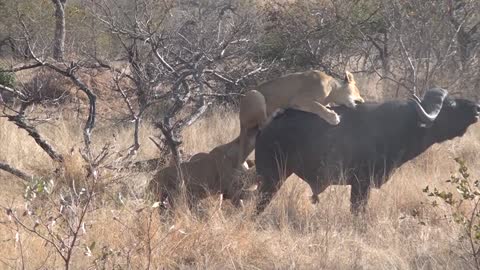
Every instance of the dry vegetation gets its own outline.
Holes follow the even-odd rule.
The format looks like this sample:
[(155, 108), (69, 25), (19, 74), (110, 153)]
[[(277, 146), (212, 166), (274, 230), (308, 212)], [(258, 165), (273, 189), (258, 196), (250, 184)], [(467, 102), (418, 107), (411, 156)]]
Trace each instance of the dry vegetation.
[[(443, 181), (456, 169), (451, 157), (462, 156), (473, 166), (479, 159), (480, 129), (474, 126), (464, 138), (433, 147), (417, 159), (401, 168), (383, 188), (373, 192), (366, 216), (357, 220), (349, 213), (348, 198), (348, 187), (336, 186), (321, 194), (319, 204), (315, 206), (310, 203), (308, 186), (295, 177), (291, 177), (266, 212), (256, 219), (252, 217), (252, 207), (235, 211), (225, 201), (222, 206), (215, 196), (201, 206), (201, 212), (192, 214), (183, 209), (177, 211), (173, 221), (161, 223), (151, 201), (145, 201), (142, 197), (144, 187), (149, 174), (123, 175), (99, 192), (95, 205), (85, 218), (85, 232), (81, 234), (80, 244), (72, 259), (72, 269), (84, 269), (91, 267), (102, 269), (150, 268), (203, 269), (288, 269), (439, 269), (469, 268), (471, 261), (466, 241), (459, 239), (463, 232), (451, 219), (445, 206), (433, 208), (421, 190), (427, 185), (443, 187)], [(61, 267), (63, 263), (51, 246), (34, 234), (21, 230), (4, 213), (0, 220), (0, 260), (3, 268), (50, 269)], [(222, 111), (213, 113), (184, 131), (185, 149), (193, 152), (202, 151), (229, 140), (238, 133), (238, 122), (235, 113)], [(34, 172), (46, 170), (51, 166), (38, 146), (23, 132), (2, 119), (0, 134), (3, 142), (1, 158)], [(16, 209), (20, 213), (25, 209), (24, 186), (9, 174), (1, 173), (1, 207)], [(70, 121), (63, 119), (45, 130), (45, 135), (64, 149), (72, 148), (78, 140)], [(64, 179), (80, 179), (82, 159), (74, 153), (67, 158), (67, 169)], [(38, 197), (31, 202), (46, 216), (54, 212), (52, 199), (59, 196)], [(119, 128), (117, 144), (128, 145), (130, 130)], [(142, 147), (140, 155), (149, 156), (153, 146)], [(97, 136), (109, 136), (112, 129), (104, 129)], [(59, 188), (54, 193), (60, 193), (59, 177), (53, 181)], [(105, 173), (104, 178), (110, 180), (117, 177)], [(89, 253), (85, 246), (92, 248)]]
[[(473, 126), (465, 136), (433, 147), (395, 172), (391, 180), (379, 190), (373, 190), (366, 215), (354, 219), (349, 210), (349, 187), (334, 185), (321, 194), (319, 205), (310, 204), (310, 188), (295, 176), (290, 177), (265, 212), (258, 216), (253, 215), (254, 202), (247, 202), (245, 209), (236, 209), (215, 195), (207, 199), (191, 211), (182, 205), (170, 220), (159, 216), (156, 201), (144, 190), (155, 170), (132, 170), (132, 163), (157, 159), (167, 164), (178, 164), (193, 154), (207, 151), (238, 136), (238, 97), (261, 82), (290, 72), (319, 69), (337, 78), (347, 70), (353, 71), (362, 95), (367, 101), (403, 98), (415, 91), (420, 95), (427, 89), (436, 86), (448, 89), (451, 95), (478, 99), (480, 82), (480, 2), (471, 0), (364, 0), (259, 1), (255, 0), (95, 0), (0, 0), (0, 234), (0, 269), (480, 269), (480, 252), (471, 252), (480, 248), (480, 192), (459, 205), (450, 206), (437, 197), (430, 197), (422, 191), (426, 186), (451, 191), (459, 198), (454, 186), (444, 182), (459, 171), (453, 158), (464, 158), (474, 181), (480, 176), (480, 124)], [(470, 231), (457, 222), (459, 212), (475, 221)]]

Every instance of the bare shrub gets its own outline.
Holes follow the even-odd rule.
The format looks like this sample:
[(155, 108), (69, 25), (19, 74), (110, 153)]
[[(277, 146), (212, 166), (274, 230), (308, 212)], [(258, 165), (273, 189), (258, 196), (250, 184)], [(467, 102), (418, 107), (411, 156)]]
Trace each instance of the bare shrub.
[(25, 93), (33, 97), (34, 100), (42, 101), (45, 100), (53, 100), (57, 103), (63, 102), (70, 96), (73, 89), (71, 82), (63, 76), (46, 68), (42, 68), (37, 70), (29, 81), (21, 85)]

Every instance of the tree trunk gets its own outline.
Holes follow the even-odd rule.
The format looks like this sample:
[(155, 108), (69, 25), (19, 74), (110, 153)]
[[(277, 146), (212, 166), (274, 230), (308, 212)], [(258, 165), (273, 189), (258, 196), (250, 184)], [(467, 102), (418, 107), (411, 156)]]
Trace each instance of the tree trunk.
[(55, 6), (55, 32), (53, 48), (53, 58), (58, 61), (62, 61), (64, 56), (65, 31), (65, 10), (66, 0), (52, 0)]
[(164, 119), (164, 123), (158, 123), (158, 125), (157, 125), (161, 130), (165, 138), (166, 143), (168, 146), (171, 152), (175, 167), (176, 167), (177, 171), (177, 175), (181, 182), (182, 187), (184, 184), (184, 180), (183, 173), (181, 168), (182, 158), (179, 150), (179, 146), (182, 142), (177, 138), (179, 134), (175, 134), (176, 132), (171, 128), (170, 119)]

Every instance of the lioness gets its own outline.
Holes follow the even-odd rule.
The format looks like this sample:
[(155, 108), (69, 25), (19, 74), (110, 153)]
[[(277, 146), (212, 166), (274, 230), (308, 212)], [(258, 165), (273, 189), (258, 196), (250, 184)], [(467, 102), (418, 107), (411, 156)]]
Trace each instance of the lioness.
[[(321, 71), (315, 70), (308, 71), (293, 73), (265, 82), (257, 86), (257, 90), (250, 90), (240, 101), (240, 156), (247, 156), (254, 149), (246, 147), (246, 132), (253, 128), (258, 129), (265, 125), (272, 116), (275, 111), (287, 108), (294, 108), (316, 114), (323, 118), (329, 123), (333, 125), (338, 125), (340, 121), (340, 117), (332, 110), (325, 106), (331, 103), (339, 105), (345, 105), (351, 108), (355, 107), (357, 103), (363, 103), (364, 101), (360, 94), (353, 76), (350, 72), (346, 71), (344, 80), (339, 81)], [(243, 164), (243, 160), (239, 159), (237, 165)]]
[[(187, 162), (181, 164), (181, 167), (185, 182), (185, 186), (189, 196), (189, 204), (192, 205), (198, 200), (204, 198), (210, 194), (221, 193), (225, 199), (231, 199), (234, 204), (238, 206), (241, 199), (245, 192), (249, 192), (256, 183), (243, 183), (241, 179), (237, 179), (236, 175), (242, 175), (244, 171), (249, 169), (245, 166), (235, 167), (238, 158), (239, 150), (239, 141), (238, 138), (228, 143), (216, 147), (208, 153), (199, 153), (195, 155)], [(167, 200), (172, 208), (175, 204), (174, 199), (178, 194), (178, 187), (179, 180), (177, 176), (177, 170), (175, 166), (169, 166), (159, 171), (150, 182), (148, 188), (163, 205)], [(248, 146), (253, 147), (254, 140), (249, 140)], [(256, 134), (251, 135), (247, 135), (250, 138)]]

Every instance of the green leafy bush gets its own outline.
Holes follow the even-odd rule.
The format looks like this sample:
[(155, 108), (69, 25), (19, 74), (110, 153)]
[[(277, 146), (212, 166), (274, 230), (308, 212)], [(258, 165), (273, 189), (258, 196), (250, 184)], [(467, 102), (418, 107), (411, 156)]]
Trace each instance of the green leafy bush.
[(0, 84), (9, 87), (13, 87), (15, 82), (15, 77), (14, 73), (6, 72), (1, 68), (0, 69)]
[[(428, 186), (422, 191), (428, 195), (428, 196), (436, 198), (447, 205), (448, 205), (451, 211), (451, 216), (454, 222), (462, 226), (464, 230), (460, 240), (466, 240), (469, 244), (470, 253), (471, 255), (476, 269), (480, 269), (480, 180), (473, 180), (464, 161), (459, 158), (454, 158), (459, 167), (456, 174), (452, 175), (446, 182), (455, 187), (455, 192), (446, 191), (435, 188), (432, 190)], [(435, 200), (431, 202), (433, 206), (437, 206), (440, 204)], [(466, 206), (467, 211), (461, 210), (466, 208), (461, 206)]]

